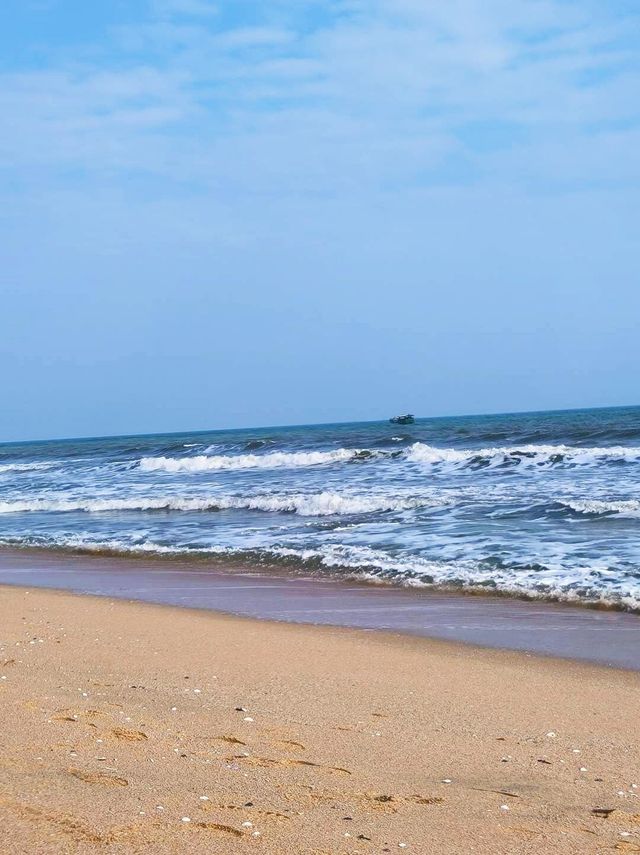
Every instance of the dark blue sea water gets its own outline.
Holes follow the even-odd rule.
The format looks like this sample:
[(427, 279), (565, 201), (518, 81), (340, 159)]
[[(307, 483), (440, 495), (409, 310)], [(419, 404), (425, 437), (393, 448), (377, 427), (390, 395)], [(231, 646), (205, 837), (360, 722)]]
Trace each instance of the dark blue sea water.
[(0, 445), (0, 544), (130, 553), (203, 554), (245, 566), (281, 564), (306, 575), (327, 574), (400, 585), (476, 589), (640, 608), (640, 407), (593, 410), (427, 419), (405, 427), (379, 422), (10, 444)]

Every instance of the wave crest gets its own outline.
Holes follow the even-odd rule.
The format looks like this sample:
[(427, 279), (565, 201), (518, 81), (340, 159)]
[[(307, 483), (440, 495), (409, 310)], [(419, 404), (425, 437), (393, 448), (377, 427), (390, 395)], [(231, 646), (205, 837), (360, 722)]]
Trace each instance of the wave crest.
[(634, 518), (640, 519), (640, 500), (620, 500), (616, 501), (594, 500), (564, 500), (559, 503), (579, 514), (590, 515), (614, 515), (627, 518)]
[(259, 454), (224, 455), (201, 455), (190, 457), (143, 457), (138, 464), (140, 469), (147, 472), (190, 473), (230, 470), (288, 468), (379, 460), (400, 459), (416, 464), (465, 469), (516, 467), (582, 466), (640, 461), (640, 447), (615, 446), (582, 448), (564, 445), (530, 445), (479, 448), (475, 449), (440, 448), (416, 441), (403, 451), (341, 448), (329, 451), (285, 452), (271, 452)]
[(200, 456), (175, 458), (167, 457), (148, 457), (140, 459), (139, 468), (145, 471), (185, 472), (198, 472), (260, 468), (270, 469), (275, 468), (303, 467), (344, 462), (356, 459), (361, 452), (356, 449), (337, 449), (329, 452), (316, 451), (312, 452), (271, 452), (266, 454), (228, 455)]
[(434, 465), (449, 464), (455, 466), (476, 468), (508, 466), (549, 466), (562, 464), (574, 466), (614, 462), (635, 462), (640, 460), (640, 448), (620, 446), (583, 448), (563, 445), (526, 445), (511, 447), (495, 447), (476, 449), (437, 448), (418, 442), (408, 448), (404, 454), (410, 462)]
[(123, 499), (114, 498), (96, 499), (76, 499), (41, 498), (28, 501), (0, 501), (0, 514), (39, 512), (67, 513), (72, 512), (90, 513), (140, 511), (169, 511), (198, 512), (232, 510), (253, 510), (269, 512), (294, 513), (303, 516), (353, 515), (425, 508), (439, 508), (451, 503), (443, 498), (378, 495), (352, 495), (329, 491), (313, 494), (292, 494), (288, 495), (266, 494), (250, 496), (178, 497), (158, 497)]
[(4, 464), (0, 464), (0, 473), (11, 472), (22, 472), (35, 471), (44, 469), (48, 469), (55, 465), (55, 463), (50, 461), (48, 462), (13, 463)]
[(0, 536), (0, 545), (71, 549), (84, 552), (130, 555), (140, 554), (194, 556), (216, 556), (228, 561), (255, 562), (256, 566), (275, 565), (306, 567), (313, 571), (335, 573), (343, 580), (352, 579), (374, 583), (445, 590), (463, 590), (494, 594), (500, 593), (534, 599), (552, 600), (613, 607), (640, 612), (640, 586), (636, 579), (614, 577), (606, 564), (597, 562), (585, 567), (567, 567), (539, 564), (506, 564), (468, 559), (436, 560), (421, 556), (395, 556), (373, 547), (336, 544), (318, 548), (259, 547), (240, 549), (229, 546), (170, 546), (146, 540), (105, 539), (80, 534), (53, 539), (50, 535)]

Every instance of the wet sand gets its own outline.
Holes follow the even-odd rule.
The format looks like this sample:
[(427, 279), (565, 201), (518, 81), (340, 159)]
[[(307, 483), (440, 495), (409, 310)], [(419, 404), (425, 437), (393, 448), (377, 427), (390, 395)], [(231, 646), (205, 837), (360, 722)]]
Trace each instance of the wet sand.
[(3, 586), (0, 601), (0, 853), (288, 853), (292, 855), (347, 855), (389, 852), (442, 853), (566, 853), (640, 852), (640, 751), (637, 740), (640, 677), (634, 672), (393, 634), (250, 620), (203, 611)]
[(305, 578), (272, 568), (228, 568), (219, 561), (148, 557), (126, 558), (111, 556), (68, 554), (44, 550), (0, 549), (0, 583), (46, 587), (158, 603), (216, 610), (238, 615), (281, 621), (393, 631), (401, 633), (590, 661), (640, 671), (640, 615), (540, 601), (523, 601), (510, 598), (437, 593), (423, 588), (416, 589), (348, 583), (332, 578)]

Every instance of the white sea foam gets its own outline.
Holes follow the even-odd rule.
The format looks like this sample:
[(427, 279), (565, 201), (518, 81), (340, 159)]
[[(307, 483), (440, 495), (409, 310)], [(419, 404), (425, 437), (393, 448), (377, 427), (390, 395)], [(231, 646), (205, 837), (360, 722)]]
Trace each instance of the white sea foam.
[[(93, 512), (142, 510), (158, 510), (169, 509), (173, 505), (177, 509), (188, 509), (176, 506), (186, 505), (190, 501), (179, 499), (119, 499), (115, 498), (95, 499), (63, 499), (51, 497), (49, 498), (37, 498), (26, 500), (0, 501), (0, 514), (25, 513), (31, 512), (38, 513)], [(203, 507), (194, 509), (207, 509)]]
[(281, 559), (336, 570), (342, 579), (349, 577), (374, 583), (392, 583), (408, 587), (432, 587), (500, 592), (536, 598), (608, 605), (640, 610), (640, 585), (637, 580), (614, 573), (605, 563), (596, 561), (583, 565), (567, 566), (556, 564), (528, 566), (520, 565), (497, 567), (470, 559), (433, 560), (417, 555), (393, 555), (368, 546), (328, 545), (318, 548), (236, 548), (226, 545), (194, 546), (166, 545), (147, 540), (100, 539), (87, 533), (57, 537), (38, 535), (0, 537), (0, 544), (13, 545), (51, 546), (98, 552), (111, 551), (126, 554), (154, 554), (163, 555), (202, 554), (257, 559), (262, 562)]
[(585, 602), (619, 606), (635, 610), (640, 609), (640, 585), (638, 581), (613, 572), (605, 563), (596, 561), (584, 566), (566, 566), (562, 564), (537, 565), (533, 566), (519, 565), (498, 567), (471, 559), (433, 560), (416, 555), (393, 556), (381, 550), (365, 546), (329, 545), (316, 549), (274, 549), (269, 551), (284, 558), (317, 562), (323, 567), (352, 570), (354, 577), (378, 583), (392, 582), (411, 587), (464, 588), (470, 590), (495, 591), (521, 596), (545, 599), (556, 599), (569, 602)]
[(401, 511), (416, 508), (439, 508), (451, 503), (451, 499), (432, 497), (413, 497), (386, 495), (351, 495), (328, 491), (313, 494), (268, 494), (248, 496), (170, 497), (79, 499), (62, 499), (53, 497), (0, 502), (0, 514), (39, 512), (83, 512), (90, 513), (136, 511), (177, 511), (190, 512), (241, 509), (274, 512), (296, 513), (302, 516), (352, 515), (391, 511)]
[[(52, 536), (37, 534), (30, 534), (17, 536), (7, 535), (0, 536), (0, 546), (23, 546), (53, 549), (64, 549), (94, 552), (98, 553), (108, 551), (125, 555), (142, 553), (156, 555), (177, 555), (193, 553), (195, 550), (177, 546), (167, 546), (149, 541), (132, 542), (122, 538), (100, 539), (87, 533), (80, 533), (75, 535), (57, 536)], [(218, 554), (221, 550), (212, 548), (200, 551)]]
[(265, 454), (195, 456), (175, 458), (169, 457), (147, 457), (140, 460), (140, 468), (145, 471), (188, 472), (201, 472), (221, 470), (234, 470), (260, 468), (264, 469), (305, 467), (344, 462), (355, 459), (360, 452), (356, 449), (341, 449), (331, 451), (299, 452), (286, 453), (282, 452), (272, 452)]
[(51, 468), (54, 464), (54, 462), (43, 462), (16, 463), (0, 464), (0, 473), (11, 472), (22, 472), (42, 470)]
[(349, 495), (328, 491), (315, 494), (273, 495), (228, 499), (226, 507), (238, 507), (269, 511), (294, 512), (303, 516), (320, 516), (362, 514), (378, 512), (409, 510), (415, 508), (442, 507), (448, 503), (447, 499), (398, 497), (383, 495)]
[[(328, 432), (283, 434), (265, 447), (243, 435), (216, 445), (206, 442), (218, 437), (186, 437), (184, 443), (165, 439), (79, 447), (60, 452), (55, 445), (47, 452), (19, 449), (0, 458), (0, 528), (5, 542), (87, 549), (176, 554), (202, 552), (242, 559), (245, 564), (276, 563), (280, 559), (306, 571), (405, 585), (431, 585), (640, 606), (640, 540), (635, 536), (640, 514), (640, 447), (606, 446), (607, 431), (594, 432), (588, 448), (576, 446), (585, 432), (536, 430), (451, 433), (434, 428), (413, 433), (416, 442), (394, 429)], [(628, 431), (623, 436), (640, 445), (639, 434)]]
[(640, 461), (640, 447), (630, 447), (620, 446), (583, 448), (564, 445), (537, 445), (533, 444), (510, 447), (493, 447), (474, 449), (437, 448), (417, 441), (405, 451), (406, 458), (412, 462), (432, 465), (447, 464), (455, 466), (464, 466), (469, 465), (494, 467), (507, 464), (518, 464), (522, 466), (540, 466), (561, 463), (572, 465), (587, 465), (605, 462), (633, 462)]
[(591, 500), (562, 500), (561, 504), (579, 513), (590, 515), (599, 515), (614, 514), (621, 517), (630, 518), (636, 518), (640, 519), (640, 500), (621, 500), (617, 501)]
[(140, 460), (139, 466), (142, 471), (187, 472), (201, 472), (227, 470), (291, 468), (342, 463), (358, 460), (386, 459), (397, 457), (417, 464), (456, 468), (493, 468), (506, 465), (518, 465), (522, 467), (538, 467), (556, 465), (584, 466), (612, 462), (640, 462), (640, 447), (630, 447), (622, 446), (581, 448), (564, 445), (526, 445), (470, 449), (442, 448), (416, 442), (403, 451), (391, 455), (391, 451), (341, 448), (329, 451), (289, 452), (272, 452), (261, 454), (229, 455), (201, 455), (190, 457), (145, 457)]

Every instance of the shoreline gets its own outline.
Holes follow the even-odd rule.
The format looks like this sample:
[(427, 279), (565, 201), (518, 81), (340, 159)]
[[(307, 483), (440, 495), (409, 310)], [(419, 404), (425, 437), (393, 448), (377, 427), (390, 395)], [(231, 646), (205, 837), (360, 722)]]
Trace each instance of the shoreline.
[(241, 555), (230, 555), (201, 551), (184, 552), (178, 551), (157, 552), (152, 550), (129, 551), (117, 549), (44, 545), (16, 545), (0, 543), (0, 563), (5, 555), (54, 556), (61, 558), (83, 558), (121, 562), (149, 562), (211, 568), (214, 572), (242, 574), (255, 574), (263, 576), (284, 575), (292, 581), (303, 579), (311, 579), (343, 586), (369, 588), (374, 587), (388, 590), (409, 591), (428, 596), (444, 596), (456, 598), (474, 598), (511, 601), (607, 612), (618, 612), (640, 616), (640, 607), (634, 608), (619, 602), (562, 597), (546, 593), (538, 595), (524, 591), (476, 586), (451, 585), (422, 582), (410, 585), (406, 581), (398, 582), (382, 577), (369, 577), (355, 573), (351, 576), (343, 566), (344, 575), (325, 572), (315, 573), (317, 567), (305, 565), (294, 557), (269, 561), (252, 561)]
[(337, 638), (359, 638), (366, 642), (370, 639), (398, 649), (430, 650), (456, 657), (487, 657), (487, 661), (500, 664), (506, 660), (525, 667), (531, 662), (544, 663), (561, 668), (571, 668), (574, 674), (580, 674), (582, 668), (587, 676), (597, 673), (626, 675), (640, 684), (640, 667), (623, 667), (585, 658), (572, 658), (523, 649), (477, 644), (467, 641), (400, 631), (389, 628), (373, 628), (334, 623), (316, 623), (250, 615), (222, 610), (118, 596), (77, 591), (57, 587), (39, 586), (30, 586), (19, 583), (7, 583), (0, 581), (0, 600), (5, 592), (9, 594), (18, 593), (26, 596), (41, 595), (56, 598), (109, 604), (110, 609), (122, 605), (132, 608), (168, 616), (182, 613), (196, 617), (207, 616), (222, 623), (226, 621), (246, 627), (249, 632), (255, 625), (295, 631), (325, 634)]
[[(290, 580), (309, 579), (348, 587), (377, 588), (399, 591), (410, 591), (427, 596), (445, 596), (455, 598), (474, 598), (511, 601), (605, 612), (617, 612), (640, 616), (640, 609), (626, 605), (621, 602), (569, 597), (544, 593), (537, 594), (517, 589), (492, 588), (482, 585), (462, 585), (421, 582), (412, 585), (406, 580), (399, 582), (383, 577), (368, 576), (362, 573), (349, 573), (347, 567), (341, 567), (343, 574), (320, 571), (312, 564), (306, 564), (295, 557), (254, 561), (241, 554), (230, 554), (201, 551), (181, 551), (125, 550), (105, 548), (75, 547), (64, 545), (29, 545), (0, 543), (0, 564), (7, 555), (47, 556), (72, 559), (79, 558), (110, 560), (117, 562), (172, 564), (188, 567), (207, 567), (214, 572), (234, 574), (255, 574), (266, 577), (283, 575)], [(364, 566), (358, 570), (367, 570)]]
[(640, 846), (640, 756), (636, 736), (640, 683), (637, 673), (399, 634), (254, 620), (202, 610), (4, 586), (0, 590), (0, 818), (2, 853), (75, 853), (174, 852), (342, 855), (402, 851), (443, 855), (472, 851), (486, 855), (628, 851)]
[(614, 610), (577, 607), (572, 604), (388, 586), (281, 573), (262, 567), (224, 569), (221, 561), (182, 561), (175, 557), (137, 556), (133, 559), (91, 554), (78, 554), (42, 549), (0, 549), (0, 584), (43, 588), (177, 606), (274, 621), (348, 627), (440, 639), (480, 647), (525, 651), (533, 654), (589, 662), (640, 671), (640, 619), (633, 613)]

